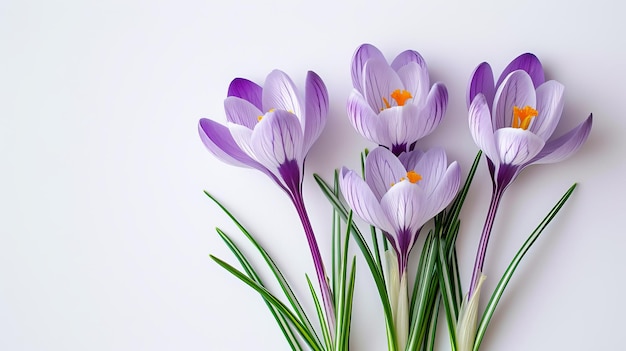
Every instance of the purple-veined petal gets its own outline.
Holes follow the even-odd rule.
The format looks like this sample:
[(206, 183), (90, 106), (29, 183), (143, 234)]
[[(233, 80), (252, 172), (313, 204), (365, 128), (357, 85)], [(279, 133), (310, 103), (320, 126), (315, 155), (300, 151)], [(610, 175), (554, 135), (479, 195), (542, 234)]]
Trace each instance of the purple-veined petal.
[(467, 103), (468, 109), (474, 98), (479, 94), (483, 94), (487, 102), (488, 106), (492, 107), (495, 93), (495, 89), (493, 73), (491, 67), (486, 61), (478, 65), (473, 72), (470, 79), (467, 91)]
[(499, 158), (495, 141), (491, 115), (485, 96), (482, 94), (478, 94), (474, 99), (469, 108), (469, 129), (474, 140), (477, 145), (485, 154), (487, 158), (499, 163)]
[(426, 151), (412, 169), (406, 169), (409, 170), (413, 170), (422, 176), (422, 179), (417, 183), (427, 194), (431, 194), (445, 173), (448, 167), (447, 162), (447, 157), (444, 149), (439, 147)]
[(257, 124), (259, 116), (265, 114), (254, 105), (248, 101), (234, 96), (230, 96), (225, 99), (224, 104), (225, 111), (228, 122), (235, 123), (246, 127), (250, 129), (254, 129), (254, 126)]
[(393, 184), (399, 182), (401, 178), (406, 177), (406, 170), (398, 158), (390, 151), (383, 147), (377, 147), (368, 154), (365, 165), (365, 181), (371, 189), (378, 200), (380, 200)]
[(535, 88), (544, 83), (545, 79), (542, 65), (538, 58), (532, 53), (526, 53), (519, 56), (512, 61), (503, 71), (497, 82), (496, 86), (500, 86), (506, 77), (512, 72), (518, 70), (522, 70), (526, 72), (530, 77), (532, 81)]
[(377, 59), (369, 59), (364, 66), (363, 87), (363, 95), (374, 111), (381, 111), (387, 107), (385, 99), (390, 106), (396, 106), (395, 101), (391, 97), (391, 93), (395, 90), (404, 88), (396, 72), (388, 65), (386, 61)]
[(407, 171), (414, 170), (415, 170), (417, 164), (424, 154), (424, 152), (418, 149), (414, 149), (414, 150), (407, 152), (405, 152), (398, 156), (398, 158), (401, 162)]
[(433, 189), (429, 192), (429, 196), (427, 200), (428, 212), (428, 217), (433, 217), (450, 204), (456, 195), (460, 187), (461, 177), (460, 167), (455, 160), (447, 169), (444, 166), (445, 173), (441, 174), (437, 180)]
[(444, 84), (438, 82), (433, 85), (426, 99), (424, 106), (420, 112), (419, 125), (418, 129), (415, 133), (417, 136), (415, 140), (422, 138), (425, 136), (430, 134), (441, 122), (446, 112), (448, 101), (448, 93)]
[(421, 115), (418, 107), (409, 103), (408, 105), (394, 107), (383, 110), (378, 116), (380, 128), (377, 132), (380, 141), (388, 141), (380, 144), (389, 147), (405, 145), (406, 147), (423, 136), (424, 130), (424, 121), (421, 121)]
[(528, 106), (535, 108), (536, 104), (535, 88), (530, 77), (525, 71), (518, 70), (509, 74), (497, 91), (495, 96), (494, 107), (492, 111), (493, 115), (494, 126), (496, 130), (498, 129), (512, 126), (513, 114), (513, 110), (514, 106), (521, 108)]
[(424, 209), (426, 195), (420, 187), (405, 180), (394, 185), (383, 197), (380, 204), (387, 218), (394, 230), (395, 234), (404, 233), (412, 233), (411, 237), (407, 238), (398, 237), (398, 248), (400, 252), (408, 252), (412, 245), (415, 238), (414, 235), (423, 225), (429, 218), (425, 216)]
[(378, 137), (378, 131), (380, 122), (376, 113), (371, 108), (360, 93), (354, 89), (347, 100), (347, 111), (350, 122), (357, 131), (360, 134), (367, 139), (380, 144), (384, 144)]
[[(198, 127), (199, 133), (202, 141), (209, 151), (214, 154), (217, 158), (226, 163), (236, 166), (252, 168), (256, 169), (266, 174), (284, 190), (286, 191), (285, 187), (276, 176), (267, 168), (252, 158), (238, 147), (228, 128), (216, 122), (209, 119), (200, 119)], [(245, 127), (240, 126), (240, 128), (245, 129)]]
[(426, 99), (430, 88), (430, 82), (427, 68), (420, 66), (415, 62), (411, 62), (401, 67), (397, 72), (398, 75), (404, 86), (404, 89), (408, 91), (413, 98), (406, 102), (418, 105), (422, 105)]
[(257, 84), (246, 79), (242, 78), (235, 78), (230, 84), (227, 96), (232, 96), (240, 98), (248, 101), (255, 106), (260, 110), (263, 110), (262, 103), (262, 88)]
[(318, 138), (322, 132), (325, 126), (329, 109), (328, 94), (326, 87), (321, 79), (316, 73), (309, 71), (307, 75), (305, 86), (305, 114), (301, 116), (304, 136), (303, 143), (303, 154), (306, 155), (312, 145)]
[(228, 122), (227, 126), (233, 139), (239, 148), (253, 159), (257, 159), (254, 151), (251, 145), (251, 139), (253, 130), (239, 124)]
[(252, 133), (250, 143), (257, 160), (270, 169), (277, 169), (286, 162), (292, 160), (297, 160), (301, 167), (303, 162), (302, 147), (302, 131), (299, 119), (292, 113), (282, 110), (276, 110), (265, 115), (259, 123)]
[(588, 118), (576, 127), (564, 135), (556, 139), (547, 142), (542, 151), (529, 163), (540, 164), (555, 163), (563, 160), (570, 156), (578, 150), (587, 139), (592, 126), (592, 114)]
[(521, 165), (531, 160), (541, 151), (545, 144), (544, 140), (529, 131), (518, 128), (503, 128), (497, 130), (494, 135), (501, 163), (513, 165)]
[(267, 77), (264, 85), (262, 97), (263, 111), (267, 112), (273, 109), (280, 110), (284, 110), (292, 113), (299, 117), (302, 116), (302, 112), (300, 100), (297, 89), (290, 77), (280, 70), (273, 70)]
[(544, 83), (536, 89), (537, 106), (538, 116), (533, 119), (530, 125), (529, 130), (545, 140), (548, 140), (556, 128), (561, 116), (563, 110), (564, 102), (563, 96), (564, 92), (564, 87), (561, 83), (552, 80)]
[(228, 128), (210, 119), (203, 118), (199, 120), (198, 129), (200, 137), (203, 143), (211, 153), (213, 153), (217, 158), (226, 163), (237, 166), (244, 167), (258, 168), (258, 163), (240, 149), (236, 142), (233, 139)]
[(421, 55), (417, 51), (411, 50), (406, 50), (399, 54), (392, 62), (390, 66), (396, 71), (400, 70), (404, 66), (413, 62), (426, 69), (427, 72), (427, 66), (425, 61)]
[(372, 58), (385, 61), (386, 63), (386, 59), (380, 50), (370, 44), (362, 44), (356, 51), (353, 57), (351, 70), (353, 87), (362, 94), (364, 93), (363, 78), (363, 72), (366, 61)]
[(373, 225), (386, 232), (393, 232), (394, 230), (384, 213), (380, 204), (376, 197), (364, 180), (353, 171), (343, 167), (341, 171), (341, 175), (339, 181), (342, 193), (346, 201), (352, 210), (361, 218), (369, 224)]

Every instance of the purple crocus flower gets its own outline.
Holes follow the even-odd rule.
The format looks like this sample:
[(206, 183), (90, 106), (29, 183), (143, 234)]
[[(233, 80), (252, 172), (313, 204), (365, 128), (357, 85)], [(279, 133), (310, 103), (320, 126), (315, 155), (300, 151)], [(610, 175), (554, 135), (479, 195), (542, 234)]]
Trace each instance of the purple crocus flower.
[(365, 181), (354, 171), (342, 168), (340, 180), (340, 186), (345, 199), (356, 214), (368, 223), (381, 229), (384, 233), (397, 255), (399, 272), (404, 272), (407, 265), (410, 251), (423, 225), (448, 205), (457, 193), (460, 182), (460, 169), (456, 161), (449, 165), (444, 149), (438, 148), (424, 152), (415, 150), (396, 156), (384, 147), (378, 147), (370, 152), (365, 161)]
[(469, 293), (470, 297), (475, 288), (483, 266), (487, 244), (497, 209), (503, 193), (523, 169), (532, 164), (541, 164), (558, 162), (570, 156), (579, 149), (588, 137), (592, 124), (592, 115), (570, 131), (557, 138), (552, 137), (563, 111), (563, 85), (555, 80), (546, 81), (541, 63), (534, 54), (527, 53), (519, 56), (507, 66), (495, 85), (492, 70), (488, 63), (482, 63), (474, 70), (468, 88), (469, 122), (470, 130), (475, 142), (485, 153), (493, 182), (493, 193), (490, 207), (478, 251)]
[(323, 130), (328, 115), (328, 95), (326, 87), (320, 77), (312, 71), (307, 74), (303, 99), (291, 79), (284, 73), (275, 69), (266, 77), (264, 88), (246, 79), (236, 78), (231, 83), (224, 104), (227, 121), (226, 126), (209, 119), (200, 119), (198, 128), (201, 139), (208, 150), (221, 160), (232, 165), (257, 169), (267, 175), (285, 191), (294, 204), (302, 222), (314, 263), (331, 331), (334, 329), (335, 317), (330, 289), (327, 282), (322, 259), (310, 221), (304, 205), (301, 188), (306, 155)]
[(448, 205), (457, 193), (460, 183), (460, 168), (456, 162), (448, 165), (445, 152), (439, 148), (423, 152), (416, 150), (403, 153), (398, 158), (386, 148), (378, 147), (368, 154), (365, 165), (365, 181), (355, 172), (344, 167), (341, 172), (340, 186), (346, 201), (356, 214), (368, 223), (382, 230), (392, 247), (395, 254), (388, 252), (389, 264), (388, 290), (394, 321), (398, 349), (403, 350), (407, 341), (409, 329), (408, 284), (406, 270), (410, 252), (423, 225)]
[(440, 123), (445, 113), (448, 97), (446, 87), (441, 83), (435, 83), (431, 89), (427, 66), (421, 55), (417, 51), (408, 50), (401, 53), (389, 64), (379, 49), (369, 44), (362, 44), (355, 53), (352, 62), (352, 80), (354, 88), (348, 99), (347, 108), (351, 123), (362, 136), (380, 145), (387, 147), (396, 155), (411, 149), (416, 141), (432, 132)]

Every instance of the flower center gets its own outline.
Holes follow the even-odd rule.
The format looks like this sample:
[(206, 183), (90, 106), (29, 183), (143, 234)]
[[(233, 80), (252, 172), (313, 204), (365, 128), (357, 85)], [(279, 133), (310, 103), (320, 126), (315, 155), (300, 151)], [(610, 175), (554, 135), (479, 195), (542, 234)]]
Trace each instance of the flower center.
[[(415, 184), (416, 183), (422, 179), (422, 176), (418, 173), (413, 170), (407, 172), (405, 177), (401, 177), (399, 181), (400, 182), (406, 180), (407, 180), (411, 183)], [(391, 186), (393, 186), (397, 183), (391, 183)]]
[[(407, 100), (413, 98), (410, 92), (409, 92), (405, 90), (395, 89), (390, 95), (391, 98), (396, 101), (397, 106), (404, 106)], [(384, 97), (383, 96), (383, 101), (385, 105), (385, 108), (391, 108), (391, 104), (390, 104), (388, 99)]]
[(519, 106), (513, 106), (513, 113), (512, 128), (519, 128), (525, 130), (527, 130), (533, 118), (538, 115), (538, 111), (530, 106), (526, 106), (522, 108), (517, 107)]
[[(263, 119), (264, 115), (259, 115), (257, 118), (258, 122), (259, 122)], [(267, 114), (268, 113), (275, 111), (275, 108), (273, 108), (269, 110), (268, 110)]]

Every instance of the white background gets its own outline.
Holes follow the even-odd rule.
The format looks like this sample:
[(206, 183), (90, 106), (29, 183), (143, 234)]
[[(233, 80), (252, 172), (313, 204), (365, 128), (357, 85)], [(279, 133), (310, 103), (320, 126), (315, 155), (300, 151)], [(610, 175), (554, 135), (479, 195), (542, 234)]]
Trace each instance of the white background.
[[(450, 98), (447, 116), (436, 132), (422, 141), (421, 146), (443, 145), (466, 172), (477, 150), (468, 131), (464, 92), (471, 71), (480, 62), (489, 61), (498, 74), (511, 59), (524, 52), (534, 52), (543, 61), (547, 76), (566, 85), (566, 104), (560, 134), (594, 112), (594, 125), (589, 140), (575, 156), (559, 164), (533, 167), (525, 171), (505, 195), (487, 256), (484, 296), (489, 294), (514, 252), (561, 194), (574, 182), (581, 184), (567, 205), (524, 260), (502, 300), (483, 343), (483, 350), (614, 350), (623, 347), (625, 305), (623, 299), (626, 237), (623, 228), (625, 122), (624, 107), (626, 68), (624, 5), (616, 1), (379, 1), (139, 1), (4, 1), (0, 2), (0, 350), (288, 350), (260, 297), (208, 259), (209, 253), (235, 262), (213, 229), (218, 225), (234, 237), (251, 256), (255, 254), (230, 222), (201, 191), (207, 189), (229, 206), (269, 249), (304, 299), (308, 296), (303, 272), (314, 273), (298, 218), (285, 195), (259, 172), (223, 165), (205, 150), (197, 135), (197, 120), (203, 116), (224, 122), (222, 102), (231, 79), (240, 75), (261, 83), (272, 69), (281, 68), (301, 87), (307, 70), (314, 70), (325, 80), (330, 94), (331, 114), (325, 131), (308, 156), (304, 192), (325, 259), (329, 259), (330, 208), (310, 176), (314, 171), (327, 178), (340, 166), (358, 167), (358, 151), (374, 146), (357, 135), (347, 120), (344, 103), (351, 89), (350, 59), (357, 46), (367, 41), (379, 47), (389, 59), (407, 48), (418, 50), (428, 62), (432, 80), (447, 84)], [(384, 327), (377, 297), (365, 263), (360, 259), (352, 335), (352, 350), (385, 350)], [(490, 180), (483, 162), (463, 214), (463, 228), (458, 242), (464, 284), (468, 280), (490, 193)], [(445, 324), (440, 324), (440, 349), (447, 349)]]

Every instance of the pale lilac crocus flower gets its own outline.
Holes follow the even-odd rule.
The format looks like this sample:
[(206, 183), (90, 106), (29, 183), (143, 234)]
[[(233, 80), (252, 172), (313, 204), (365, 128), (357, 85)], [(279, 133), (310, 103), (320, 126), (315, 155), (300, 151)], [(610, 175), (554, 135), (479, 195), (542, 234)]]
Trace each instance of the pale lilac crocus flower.
[(301, 187), (304, 174), (304, 162), (310, 148), (320, 135), (326, 123), (328, 111), (328, 95), (326, 87), (320, 77), (312, 71), (307, 74), (303, 99), (291, 79), (284, 73), (275, 69), (266, 77), (264, 88), (246, 79), (236, 78), (231, 83), (224, 104), (227, 121), (226, 126), (209, 119), (200, 119), (198, 128), (201, 139), (208, 150), (221, 160), (232, 165), (257, 169), (267, 175), (285, 191), (295, 206), (301, 220), (313, 259), (331, 332), (334, 330), (335, 318), (330, 288), (327, 281), (321, 254), (304, 204)]
[(424, 152), (417, 150), (404, 153), (397, 157), (385, 147), (377, 147), (368, 154), (365, 164), (365, 181), (354, 171), (342, 167), (340, 181), (340, 187), (345, 200), (355, 213), (367, 223), (381, 229), (395, 252), (395, 262), (390, 262), (393, 269), (389, 272), (391, 282), (390, 297), (398, 341), (400, 349), (404, 349), (408, 335), (408, 293), (406, 271), (410, 252), (423, 225), (448, 205), (457, 193), (460, 183), (460, 169), (456, 161), (448, 165), (446, 154), (441, 147)]
[(431, 133), (439, 125), (446, 111), (448, 96), (446, 88), (442, 83), (435, 83), (431, 88), (427, 66), (421, 55), (416, 51), (408, 50), (401, 53), (389, 64), (380, 50), (369, 44), (363, 44), (356, 51), (352, 60), (352, 80), (354, 88), (348, 99), (347, 108), (350, 121), (356, 130), (364, 137), (391, 150), (396, 155), (411, 150), (416, 141)]
[(476, 288), (482, 271), (488, 242), (495, 216), (503, 193), (524, 168), (533, 164), (543, 164), (561, 161), (575, 153), (587, 139), (592, 125), (592, 115), (570, 131), (559, 137), (553, 138), (553, 134), (561, 117), (564, 103), (563, 98), (564, 86), (555, 80), (545, 81), (542, 65), (535, 55), (526, 52), (513, 60), (505, 69), (495, 85), (492, 70), (488, 63), (481, 63), (473, 72), (468, 88), (469, 120), (470, 131), (475, 142), (485, 154), (493, 183), (493, 192), (490, 206), (479, 245), (469, 292), (470, 298)]

